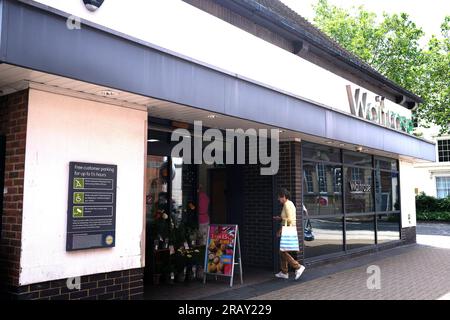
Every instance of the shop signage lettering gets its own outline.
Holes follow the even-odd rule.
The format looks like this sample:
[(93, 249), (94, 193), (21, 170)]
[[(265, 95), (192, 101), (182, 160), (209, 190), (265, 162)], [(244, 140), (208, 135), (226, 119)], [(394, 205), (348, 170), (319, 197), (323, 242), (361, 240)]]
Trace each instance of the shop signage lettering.
[(366, 193), (371, 192), (371, 185), (369, 184), (365, 184), (360, 181), (351, 181), (349, 182), (350, 186), (350, 189), (351, 193)]
[(361, 92), (359, 88), (352, 91), (351, 85), (347, 85), (347, 94), (351, 113), (356, 116), (375, 122), (386, 127), (409, 133), (412, 133), (413, 129), (414, 129), (412, 120), (388, 109), (385, 104), (385, 97), (377, 96), (372, 100), (368, 100), (368, 92)]
[(66, 251), (70, 251), (86, 249), (111, 247), (115, 247), (116, 194), (117, 166), (112, 165), (72, 162), (69, 165), (69, 182), (67, 224)]

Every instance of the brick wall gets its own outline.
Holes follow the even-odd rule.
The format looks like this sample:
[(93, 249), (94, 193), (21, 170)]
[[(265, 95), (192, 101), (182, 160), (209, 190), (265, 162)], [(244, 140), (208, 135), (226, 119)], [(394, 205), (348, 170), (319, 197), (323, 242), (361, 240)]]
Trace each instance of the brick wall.
[(10, 287), (17, 286), (19, 277), (20, 261), (22, 218), (23, 190), (26, 135), (28, 97), (28, 90), (24, 90), (4, 97), (0, 97), (0, 134), (6, 136), (5, 174), (4, 185), (8, 193), (4, 194), (1, 237), (0, 242), (0, 292), (6, 292)]
[(143, 269), (127, 270), (80, 277), (80, 289), (69, 289), (67, 285), (67, 279), (58, 280), (17, 287), (12, 293), (13, 299), (22, 300), (139, 300), (143, 298), (144, 289), (143, 276)]
[[(274, 261), (274, 248), (275, 244), (274, 229), (278, 227), (273, 221), (272, 217), (281, 213), (281, 206), (277, 204), (276, 199), (277, 190), (282, 187), (286, 188), (292, 193), (292, 200), (298, 209), (297, 212), (297, 221), (299, 240), (303, 239), (302, 217), (301, 204), (302, 199), (301, 190), (301, 146), (300, 142), (280, 142), (280, 166), (278, 174), (274, 177), (270, 176), (260, 176), (260, 167), (257, 165), (246, 165), (243, 171), (244, 179), (244, 195), (243, 232), (242, 247), (244, 264), (253, 266), (264, 267), (266, 266), (271, 268), (275, 262), (277, 268), (277, 261)], [(298, 257), (299, 260), (303, 261), (302, 246), (301, 251)], [(301, 246), (304, 241), (300, 241)]]
[(260, 166), (256, 165), (246, 165), (243, 171), (244, 191), (244, 211), (242, 219), (242, 233), (241, 248), (243, 256), (243, 263), (247, 266), (254, 266), (262, 268), (271, 268), (273, 261), (273, 227), (272, 223), (273, 211), (273, 193), (272, 176), (264, 176), (260, 175)]
[[(291, 200), (295, 205), (297, 209), (297, 228), (300, 245), (300, 251), (297, 257), (298, 260), (302, 262), (304, 258), (303, 242), (302, 201), (302, 171), (301, 148), (301, 142), (294, 141), (280, 142), (280, 166), (278, 174), (276, 175), (275, 192), (276, 192), (281, 188), (285, 188), (291, 192)], [(278, 204), (277, 212), (281, 211), (281, 206)]]
[(231, 24), (239, 28), (260, 38), (291, 52), (294, 50), (294, 45), (291, 41), (286, 39), (264, 27), (222, 6), (215, 1), (211, 0), (183, 0), (183, 1)]
[(416, 243), (416, 227), (410, 227), (406, 228), (402, 228), (401, 231), (401, 240), (406, 244), (412, 244)]

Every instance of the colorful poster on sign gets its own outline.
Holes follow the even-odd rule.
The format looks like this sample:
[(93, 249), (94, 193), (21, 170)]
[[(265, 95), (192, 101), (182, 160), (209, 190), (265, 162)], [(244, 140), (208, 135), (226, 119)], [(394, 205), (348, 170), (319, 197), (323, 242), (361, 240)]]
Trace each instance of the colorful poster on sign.
[(237, 225), (210, 225), (207, 244), (205, 262), (205, 269), (207, 273), (212, 274), (228, 276), (233, 276), (234, 258), (236, 245)]

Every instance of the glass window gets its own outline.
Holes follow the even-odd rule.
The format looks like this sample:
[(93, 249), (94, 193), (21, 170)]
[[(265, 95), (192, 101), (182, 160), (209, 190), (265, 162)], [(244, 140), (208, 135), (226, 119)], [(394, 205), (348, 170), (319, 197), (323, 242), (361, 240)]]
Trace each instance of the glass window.
[(450, 162), (450, 139), (446, 139), (448, 140), (438, 140), (438, 152), (439, 162)]
[(334, 253), (338, 253), (343, 251), (343, 229), (342, 218), (329, 218), (327, 219), (310, 219), (312, 230), (314, 237), (314, 241), (304, 241), (305, 249), (305, 254), (306, 258), (310, 258)]
[(375, 165), (376, 169), (390, 170), (397, 171), (398, 169), (397, 160), (393, 159), (381, 158), (376, 158), (375, 161)]
[(340, 149), (334, 148), (327, 146), (305, 142), (303, 145), (303, 158), (306, 159), (318, 161), (335, 162), (341, 163), (341, 156)]
[(313, 172), (312, 174), (311, 166), (310, 168), (304, 169), (304, 183), (305, 189), (303, 190), (307, 193), (314, 193)]
[(377, 215), (377, 239), (379, 244), (397, 240), (401, 239), (400, 238), (400, 213), (395, 213), (393, 214), (385, 214)]
[(168, 212), (167, 200), (168, 190), (168, 181), (164, 176), (165, 172), (164, 169), (167, 165), (168, 157), (152, 155), (147, 155), (147, 182), (146, 180), (147, 187), (146, 189), (148, 193), (146, 198), (147, 210), (147, 221), (151, 222), (157, 214), (158, 210)]
[(172, 160), (172, 168), (174, 171), (172, 174), (172, 210), (173, 220), (177, 226), (181, 221), (183, 210), (183, 159), (174, 157)]
[[(305, 241), (305, 257), (309, 258), (344, 251), (343, 243), (344, 235), (347, 250), (373, 246), (377, 243), (383, 243), (400, 239), (400, 193), (398, 160), (345, 150), (341, 150), (326, 146), (303, 142), (303, 202), (308, 211), (306, 218), (310, 219), (315, 237), (315, 241)], [(438, 177), (436, 181), (439, 197), (450, 196), (450, 176), (448, 177)], [(345, 223), (345, 235), (343, 229), (343, 223)]]
[(333, 182), (334, 192), (337, 193), (341, 193), (342, 191), (342, 168), (340, 167), (334, 167), (333, 170)]
[(341, 174), (342, 168), (338, 165), (329, 165), (321, 163), (311, 162), (305, 162), (303, 166), (304, 174), (303, 184), (304, 196), (304, 204), (310, 215), (327, 215), (342, 214), (342, 179)]
[(374, 216), (370, 215), (366, 216), (346, 217), (346, 240), (347, 250), (350, 250), (358, 248), (375, 244), (375, 233)]
[(347, 164), (357, 166), (368, 167), (372, 167), (372, 156), (368, 154), (361, 153), (349, 151), (345, 150), (343, 154), (344, 159), (344, 163)]
[(362, 168), (344, 167), (344, 174), (346, 178), (345, 193), (345, 208), (347, 213), (352, 213), (373, 212), (372, 176), (372, 169), (367, 168)]
[(445, 198), (450, 196), (450, 176), (448, 177), (436, 177), (437, 195), (438, 198)]
[(342, 214), (342, 195), (304, 195), (304, 204), (308, 211), (308, 214), (312, 216), (322, 215), (331, 215)]
[(325, 167), (326, 166), (322, 163), (318, 163), (316, 169), (317, 167), (317, 172), (319, 188), (319, 192), (322, 193), (327, 193), (327, 184), (328, 186), (327, 179), (327, 175)]
[(399, 181), (397, 172), (393, 172), (376, 170), (376, 182), (375, 186), (376, 194), (375, 192), (376, 200), (376, 212), (396, 211), (400, 210), (399, 187)]

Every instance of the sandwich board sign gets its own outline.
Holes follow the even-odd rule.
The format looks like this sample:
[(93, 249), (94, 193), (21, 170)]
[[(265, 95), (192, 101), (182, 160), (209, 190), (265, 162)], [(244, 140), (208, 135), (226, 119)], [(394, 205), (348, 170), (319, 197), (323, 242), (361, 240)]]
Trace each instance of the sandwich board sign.
[(234, 286), (233, 285), (235, 266), (238, 265), (239, 269), (241, 284), (243, 284), (243, 277), (241, 253), (239, 239), (238, 225), (231, 225), (211, 224), (208, 229), (208, 233), (206, 245), (204, 267), (204, 283), (206, 283), (207, 275), (221, 276), (230, 278), (230, 287)]

